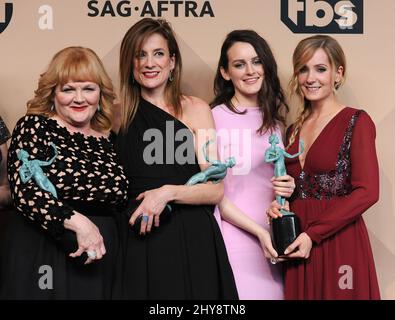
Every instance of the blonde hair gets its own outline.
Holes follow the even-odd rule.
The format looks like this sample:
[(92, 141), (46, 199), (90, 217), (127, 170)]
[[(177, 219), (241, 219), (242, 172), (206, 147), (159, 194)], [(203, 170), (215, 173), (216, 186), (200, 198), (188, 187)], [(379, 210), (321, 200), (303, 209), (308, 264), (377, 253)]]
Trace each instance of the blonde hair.
[(61, 86), (69, 82), (80, 82), (89, 81), (98, 84), (100, 88), (100, 110), (97, 110), (90, 122), (93, 129), (103, 133), (108, 132), (112, 128), (113, 112), (113, 102), (115, 98), (112, 82), (105, 69), (101, 61), (94, 51), (88, 48), (78, 47), (68, 47), (55, 54), (50, 63), (47, 69), (40, 77), (34, 98), (27, 102), (27, 114), (42, 115), (50, 117), (57, 113), (52, 106), (55, 94), (56, 86)]
[(287, 148), (292, 145), (305, 120), (308, 118), (311, 113), (311, 103), (304, 96), (298, 82), (298, 76), (302, 69), (318, 49), (323, 49), (327, 55), (331, 66), (336, 70), (340, 67), (343, 67), (343, 78), (338, 82), (334, 82), (334, 90), (338, 90), (344, 82), (346, 69), (346, 60), (344, 52), (338, 42), (332, 37), (325, 35), (316, 35), (311, 37), (301, 40), (295, 49), (293, 56), (293, 68), (294, 70), (292, 78), (289, 84), (291, 95), (296, 95), (301, 99), (300, 110), (297, 119), (293, 125), (293, 131), (288, 143)]
[(173, 112), (176, 117), (182, 115), (181, 96), (181, 77), (182, 63), (180, 51), (173, 31), (170, 24), (165, 19), (160, 19), (144, 18), (133, 25), (126, 33), (121, 43), (120, 56), (120, 91), (121, 113), (121, 130), (125, 131), (133, 119), (136, 113), (140, 99), (141, 90), (140, 85), (134, 80), (133, 73), (135, 56), (140, 52), (143, 42), (149, 37), (154, 34), (159, 34), (165, 38), (169, 49), (170, 56), (175, 57), (175, 66), (172, 72), (172, 81), (168, 80), (165, 91), (167, 103), (173, 108)]

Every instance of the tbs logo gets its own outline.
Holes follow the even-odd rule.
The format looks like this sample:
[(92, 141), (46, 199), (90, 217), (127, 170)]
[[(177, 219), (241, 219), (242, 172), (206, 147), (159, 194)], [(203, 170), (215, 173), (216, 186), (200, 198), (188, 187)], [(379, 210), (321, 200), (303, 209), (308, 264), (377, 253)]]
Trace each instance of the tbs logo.
[(350, 0), (346, 1), (334, 0), (281, 0), (281, 21), (294, 33), (340, 33), (363, 34), (363, 0)]
[(12, 17), (13, 11), (13, 4), (11, 3), (5, 3), (5, 5), (3, 5), (0, 1), (0, 33), (1, 33), (6, 29), (10, 22)]

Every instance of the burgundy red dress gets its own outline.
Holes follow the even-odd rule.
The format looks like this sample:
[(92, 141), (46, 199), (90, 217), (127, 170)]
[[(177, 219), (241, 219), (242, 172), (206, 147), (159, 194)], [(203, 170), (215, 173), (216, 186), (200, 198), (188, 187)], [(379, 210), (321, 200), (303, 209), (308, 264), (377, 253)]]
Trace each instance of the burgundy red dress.
[[(337, 114), (325, 127), (310, 148), (306, 156), (303, 169), (298, 159), (287, 159), (287, 172), (295, 178), (297, 187), (290, 201), (290, 209), (300, 217), (303, 231), (307, 233), (314, 242), (309, 258), (286, 262), (285, 275), (285, 299), (380, 299), (380, 295), (372, 252), (366, 227), (362, 217), (363, 213), (378, 200), (379, 188), (379, 175), (375, 144), (375, 126), (366, 112), (347, 107)], [(299, 133), (287, 152), (292, 154), (298, 151)], [(293, 132), (291, 127), (287, 137)]]

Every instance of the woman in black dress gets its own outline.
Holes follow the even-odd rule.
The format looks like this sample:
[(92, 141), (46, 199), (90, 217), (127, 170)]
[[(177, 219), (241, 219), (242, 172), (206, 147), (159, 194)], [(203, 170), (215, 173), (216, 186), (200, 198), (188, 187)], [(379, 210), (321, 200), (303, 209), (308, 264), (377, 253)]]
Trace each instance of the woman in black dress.
[[(237, 292), (221, 234), (213, 214), (214, 205), (223, 198), (223, 185), (210, 183), (188, 186), (184, 185), (190, 177), (209, 166), (204, 156), (203, 146), (210, 139), (215, 140), (214, 123), (209, 106), (200, 99), (182, 94), (180, 90), (181, 62), (180, 52), (172, 30), (166, 21), (146, 18), (139, 21), (128, 30), (121, 44), (120, 59), (121, 94), (122, 111), (121, 128), (116, 147), (131, 185), (129, 195), (131, 206), (123, 220), (123, 297), (127, 299), (237, 299)], [(214, 160), (217, 156), (216, 145), (214, 141), (208, 148), (209, 159)], [(141, 230), (133, 231), (135, 220), (142, 215)], [(169, 202), (173, 211), (165, 217), (162, 213)]]
[[(113, 150), (110, 134), (114, 94), (111, 82), (96, 54), (90, 49), (78, 47), (69, 47), (55, 54), (46, 72), (41, 75), (35, 97), (27, 103), (27, 114), (19, 120), (13, 132), (8, 161), (8, 171), (12, 196), (17, 210), (11, 215), (1, 243), (0, 280), (0, 296), (4, 299), (112, 299), (115, 274), (114, 262), (117, 258), (119, 247), (117, 226), (114, 216), (115, 208), (126, 200), (128, 182)], [(39, 163), (42, 168), (34, 168), (33, 163)], [(42, 170), (43, 175), (37, 174)]]

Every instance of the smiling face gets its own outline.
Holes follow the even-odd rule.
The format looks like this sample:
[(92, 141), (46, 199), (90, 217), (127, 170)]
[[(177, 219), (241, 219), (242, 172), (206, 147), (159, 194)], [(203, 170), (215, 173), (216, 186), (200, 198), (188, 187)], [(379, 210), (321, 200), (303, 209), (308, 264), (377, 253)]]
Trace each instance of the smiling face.
[(154, 33), (145, 40), (142, 44), (141, 50), (136, 54), (133, 73), (134, 79), (140, 84), (141, 88), (142, 94), (157, 91), (164, 92), (171, 70), (173, 70), (175, 65), (175, 60), (174, 56), (170, 56), (170, 54), (167, 42), (165, 38), (159, 34)]
[(312, 57), (300, 70), (297, 76), (299, 86), (305, 98), (313, 102), (322, 101), (332, 97), (334, 94), (334, 88), (335, 82), (341, 81), (343, 76), (343, 67), (339, 66), (336, 70), (330, 63), (328, 56), (322, 48), (316, 50)]
[(97, 110), (100, 99), (100, 87), (97, 83), (86, 81), (88, 82), (67, 82), (66, 84), (57, 86), (55, 92), (54, 103), (57, 117), (69, 127), (78, 131), (82, 129), (90, 128), (90, 122), (92, 118)]
[(264, 69), (261, 61), (252, 45), (246, 42), (235, 42), (229, 49), (227, 53), (228, 59), (228, 69), (221, 68), (221, 73), (224, 79), (232, 82), (235, 89), (235, 95), (238, 100), (243, 100), (243, 98), (251, 99), (252, 98), (257, 99), (258, 94), (262, 86), (264, 75)]

